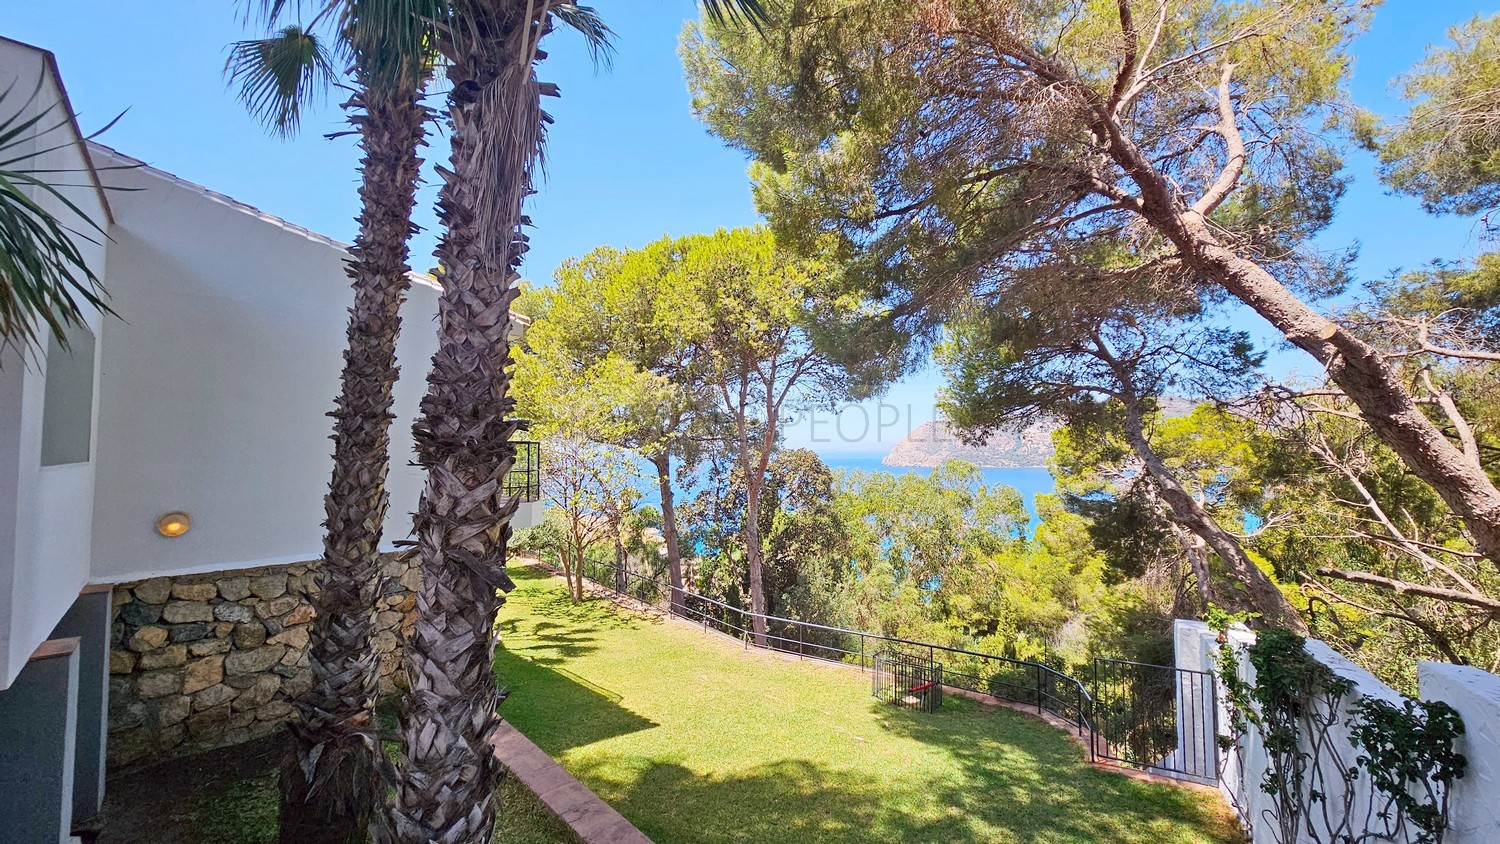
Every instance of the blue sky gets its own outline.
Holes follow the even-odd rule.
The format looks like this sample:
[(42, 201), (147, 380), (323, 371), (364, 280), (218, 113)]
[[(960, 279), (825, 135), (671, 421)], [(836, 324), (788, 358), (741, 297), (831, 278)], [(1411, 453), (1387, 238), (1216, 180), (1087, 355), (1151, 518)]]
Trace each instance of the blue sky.
[[(151, 164), (328, 235), (351, 240), (357, 206), (354, 144), (350, 138), (328, 141), (322, 135), (343, 129), (336, 93), (293, 142), (270, 139), (246, 117), (222, 80), (226, 44), (244, 35), (234, 0), (161, 0), (148, 4), (101, 0), (53, 0), (38, 4), (8, 4), (0, 34), (54, 51), (84, 130), (92, 131), (127, 109), (129, 113), (101, 140)], [(694, 9), (691, 0), (595, 0), (618, 37), (613, 70), (595, 73), (578, 39), (566, 33), (553, 38), (542, 77), (560, 84), (564, 98), (547, 102), (556, 121), (550, 138), (547, 177), (529, 213), (537, 225), (526, 275), (545, 281), (560, 261), (598, 246), (636, 247), (667, 234), (678, 235), (755, 222), (742, 155), (724, 148), (692, 118), (676, 52), (677, 35)], [(1385, 195), (1365, 154), (1352, 154), (1347, 161), (1354, 180), (1335, 223), (1320, 239), (1330, 249), (1360, 243), (1359, 273), (1369, 278), (1432, 260), (1472, 257), (1481, 247), (1479, 227), (1471, 220), (1428, 217), (1412, 199)], [(1400, 111), (1388, 82), (1419, 60), (1429, 43), (1444, 42), (1446, 27), (1495, 8), (1473, 0), (1388, 0), (1356, 47), (1353, 89), (1357, 103), (1390, 115)], [(898, 385), (885, 397), (886, 409), (870, 404), (845, 412), (841, 434), (827, 414), (819, 425), (798, 425), (788, 441), (823, 451), (883, 451), (911, 427), (931, 418), (936, 377), (927, 372)], [(424, 232), (415, 240), (412, 264), (419, 269), (431, 266), (433, 189), (426, 189), (417, 213)], [(1273, 357), (1277, 368), (1311, 371), (1310, 359), (1284, 350)], [(1272, 337), (1254, 315), (1234, 316), (1259, 337)], [(427, 152), (430, 160), (445, 156), (446, 140), (439, 134)]]

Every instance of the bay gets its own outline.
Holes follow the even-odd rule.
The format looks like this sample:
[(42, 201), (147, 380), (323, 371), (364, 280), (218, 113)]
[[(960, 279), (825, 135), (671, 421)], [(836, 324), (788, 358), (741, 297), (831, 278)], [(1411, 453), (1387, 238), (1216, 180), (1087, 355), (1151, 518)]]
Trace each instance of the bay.
[[(1046, 468), (980, 468), (984, 484), (988, 486), (1002, 485), (1015, 488), (1020, 494), (1029, 512), (1035, 517), (1037, 511), (1035, 498), (1039, 494), (1051, 494), (1055, 489), (1055, 480)], [(887, 466), (882, 463), (883, 454), (868, 454), (837, 452), (830, 452), (819, 456), (833, 470), (856, 470), (866, 472), (884, 472), (896, 475), (918, 473), (925, 477), (932, 473), (933, 469), (929, 467), (915, 467)]]
[[(1046, 468), (981, 468), (983, 483), (988, 486), (1002, 485), (1015, 488), (1021, 495), (1028, 511), (1035, 517), (1037, 510), (1035, 498), (1038, 494), (1051, 494), (1055, 488), (1054, 478)], [(819, 454), (824, 463), (836, 472), (846, 471), (881, 472), (897, 475), (913, 473), (929, 477), (933, 470), (929, 467), (886, 466), (882, 463), (883, 453), (865, 453), (833, 451)], [(643, 497), (640, 503), (659, 505), (660, 498), (655, 484), (642, 482), (641, 487)]]

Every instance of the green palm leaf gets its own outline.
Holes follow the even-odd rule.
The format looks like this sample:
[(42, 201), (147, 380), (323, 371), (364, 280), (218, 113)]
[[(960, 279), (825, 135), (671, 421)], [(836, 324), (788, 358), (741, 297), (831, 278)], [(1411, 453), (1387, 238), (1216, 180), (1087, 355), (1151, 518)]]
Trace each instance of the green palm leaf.
[(303, 109), (325, 92), (338, 73), (328, 49), (317, 35), (296, 25), (290, 25), (268, 38), (243, 40), (233, 43), (225, 69), (231, 84), (239, 83), (238, 97), (252, 115), (281, 137), (291, 136), (299, 127)]
[(766, 4), (758, 0), (701, 0), (704, 9), (709, 18), (716, 23), (722, 24), (729, 23), (737, 24), (743, 22), (749, 23), (759, 31), (769, 19)]
[[(28, 100), (12, 112), (3, 106), (14, 90), (14, 86), (0, 93), (0, 159), (0, 344), (29, 348), (39, 344), (38, 325), (43, 325), (66, 348), (65, 327), (83, 323), (85, 306), (110, 314), (103, 288), (74, 241), (75, 235), (95, 244), (106, 235), (100, 225), (64, 195), (53, 177), (66, 172), (25, 166), (39, 155), (67, 144), (44, 145), (40, 151), (22, 151), (20, 144), (33, 138), (42, 138), (71, 124), (71, 116), (63, 116), (55, 105), (28, 119), (22, 116), (39, 95), (43, 84), (41, 78)], [(41, 205), (41, 198), (52, 198), (91, 232), (74, 230)]]
[(583, 35), (595, 65), (607, 67), (612, 63), (613, 51), (613, 33), (594, 8), (569, 2), (554, 4), (550, 9), (553, 16), (559, 21)]

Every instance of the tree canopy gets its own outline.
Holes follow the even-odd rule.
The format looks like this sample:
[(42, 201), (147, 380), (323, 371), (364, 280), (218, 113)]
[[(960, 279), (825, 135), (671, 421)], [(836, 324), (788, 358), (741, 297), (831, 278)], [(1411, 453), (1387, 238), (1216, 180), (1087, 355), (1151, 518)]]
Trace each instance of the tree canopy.
[(1450, 29), (1451, 46), (1430, 47), (1424, 61), (1399, 80), (1403, 97), (1412, 105), (1406, 117), (1379, 138), (1378, 149), (1385, 181), (1398, 191), (1419, 197), (1428, 210), (1470, 215), (1485, 212), (1500, 204), (1500, 15), (1476, 18)]

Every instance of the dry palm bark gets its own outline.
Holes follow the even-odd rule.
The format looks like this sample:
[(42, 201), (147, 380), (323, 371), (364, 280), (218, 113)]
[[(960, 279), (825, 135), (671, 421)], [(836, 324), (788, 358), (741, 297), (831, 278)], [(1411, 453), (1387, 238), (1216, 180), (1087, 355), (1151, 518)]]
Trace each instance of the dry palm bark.
[(360, 229), (346, 265), (356, 296), (350, 314), (341, 391), (334, 412), (334, 470), (325, 503), (326, 527), (319, 591), (310, 598), (316, 610), (309, 650), (314, 685), (295, 701), (298, 717), (292, 724), (294, 747), (281, 772), (280, 840), (286, 844), (359, 840), (385, 789), (377, 773), (378, 750), (372, 717), (378, 688), (378, 656), (369, 645), (378, 589), (378, 552), (388, 501), (386, 490), (393, 386), (398, 376), (395, 353), (400, 327), (400, 309), (409, 285), (408, 243), (427, 114), (415, 85), (380, 95), (358, 94), (348, 103), (363, 146)]
[(494, 793), (502, 772), (488, 744), (501, 721), (497, 712), (500, 697), (492, 671), (494, 628), (501, 590), (511, 587), (504, 566), (509, 523), (518, 501), (503, 491), (503, 480), (514, 461), (507, 339), (519, 263), (526, 249), (521, 209), (543, 141), (540, 85), (532, 72), (548, 22), (545, 3), (516, 0), (471, 0), (454, 3), (453, 22), (441, 45), (448, 63), (451, 170), (443, 170), (439, 214), (445, 232), (437, 253), (442, 264), (439, 341), (415, 433), (418, 461), (429, 473), (414, 524), (423, 578), (417, 597), (417, 621), (407, 643), (409, 697), (402, 724), (405, 752), (398, 762), (394, 795), (374, 833), (378, 841), (455, 843), (490, 841), (496, 812)]

